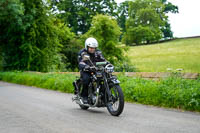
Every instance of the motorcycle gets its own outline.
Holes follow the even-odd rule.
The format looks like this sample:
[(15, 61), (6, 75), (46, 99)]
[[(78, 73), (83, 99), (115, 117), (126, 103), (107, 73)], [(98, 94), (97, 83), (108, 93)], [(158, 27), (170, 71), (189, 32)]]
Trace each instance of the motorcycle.
[(92, 63), (91, 69), (94, 71), (90, 71), (91, 75), (91, 81), (88, 86), (88, 102), (86, 105), (83, 101), (81, 96), (82, 88), (82, 79), (78, 77), (77, 78), (73, 83), (75, 96), (71, 100), (74, 101), (79, 105), (81, 109), (86, 110), (90, 107), (94, 108), (95, 107), (99, 107), (97, 108), (103, 107), (107, 107), (107, 109), (111, 115), (115, 116), (119, 116), (123, 111), (124, 107), (124, 98), (122, 90), (120, 86), (120, 82), (115, 75), (111, 74), (114, 72), (114, 66), (105, 62), (96, 62), (95, 66), (91, 61), (89, 56), (85, 55), (83, 60), (88, 60)]

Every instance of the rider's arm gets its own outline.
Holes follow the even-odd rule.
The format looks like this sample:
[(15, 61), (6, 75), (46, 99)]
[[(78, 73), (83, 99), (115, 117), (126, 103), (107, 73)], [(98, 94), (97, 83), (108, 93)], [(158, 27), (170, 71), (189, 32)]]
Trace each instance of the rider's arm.
[(99, 62), (103, 61), (108, 63), (106, 64), (110, 64), (110, 62), (105, 59), (101, 51), (99, 49), (97, 52), (98, 60)]
[(83, 58), (84, 52), (82, 51), (80, 51), (78, 55), (78, 59), (79, 67), (80, 70), (83, 70), (87, 65), (83, 60)]
[(97, 52), (98, 61), (100, 62), (103, 61), (107, 61), (104, 57), (101, 51), (99, 49)]

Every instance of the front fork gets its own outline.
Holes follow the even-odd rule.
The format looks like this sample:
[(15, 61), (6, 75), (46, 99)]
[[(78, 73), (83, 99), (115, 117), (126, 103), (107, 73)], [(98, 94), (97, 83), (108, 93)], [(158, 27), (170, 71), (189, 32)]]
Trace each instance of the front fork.
[[(110, 86), (117, 85), (121, 84), (120, 83), (120, 82), (117, 78), (113, 77), (110, 79), (109, 83), (109, 85), (106, 77), (104, 74), (104, 85), (106, 90), (106, 94), (105, 95), (109, 97), (105, 99), (107, 104), (109, 101), (110, 103), (113, 99), (112, 98), (112, 94), (110, 88)], [(115, 92), (116, 94), (116, 90), (114, 90)]]
[(105, 92), (106, 92), (105, 95), (105, 99), (106, 103), (110, 102), (112, 99), (111, 98), (111, 94), (110, 90), (107, 79), (105, 75), (102, 76), (104, 76), (104, 80)]

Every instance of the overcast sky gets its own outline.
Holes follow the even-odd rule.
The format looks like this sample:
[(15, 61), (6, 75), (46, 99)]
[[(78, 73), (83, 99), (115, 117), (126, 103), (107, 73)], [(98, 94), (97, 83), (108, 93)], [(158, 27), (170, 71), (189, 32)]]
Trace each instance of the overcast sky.
[[(200, 36), (200, 0), (167, 0), (170, 2), (179, 7), (179, 13), (177, 14), (168, 14), (172, 29), (172, 30), (174, 33), (174, 37), (185, 37), (196, 36)], [(114, 0), (118, 3), (125, 1), (126, 0)]]

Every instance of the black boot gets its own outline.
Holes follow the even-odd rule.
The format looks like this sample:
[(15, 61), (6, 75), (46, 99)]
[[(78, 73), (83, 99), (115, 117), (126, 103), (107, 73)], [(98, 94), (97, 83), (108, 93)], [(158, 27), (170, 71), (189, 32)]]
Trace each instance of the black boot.
[(83, 87), (81, 95), (83, 103), (86, 104), (88, 103), (88, 86), (87, 85), (83, 85)]

